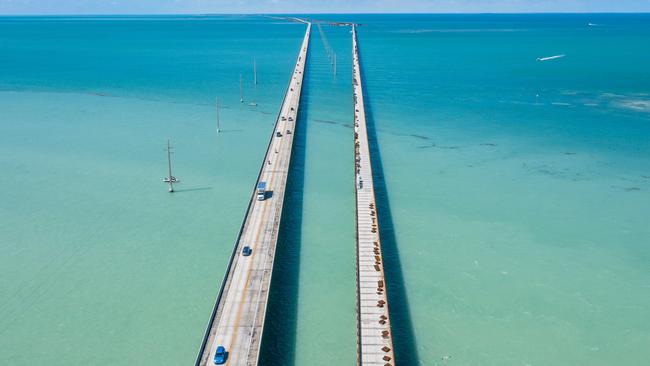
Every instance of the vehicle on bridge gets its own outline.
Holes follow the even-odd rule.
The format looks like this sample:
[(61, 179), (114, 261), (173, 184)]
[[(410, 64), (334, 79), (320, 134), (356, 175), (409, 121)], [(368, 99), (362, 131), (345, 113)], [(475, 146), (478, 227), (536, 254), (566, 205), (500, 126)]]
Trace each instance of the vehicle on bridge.
[(213, 357), (214, 364), (220, 365), (225, 363), (227, 356), (227, 354), (224, 347), (222, 346), (218, 346), (215, 352), (214, 359)]
[(257, 199), (258, 201), (262, 201), (265, 200), (266, 194), (266, 182), (259, 182), (257, 186)]
[(252, 254), (252, 250), (249, 246), (245, 246), (242, 251), (242, 255), (245, 256), (250, 256)]

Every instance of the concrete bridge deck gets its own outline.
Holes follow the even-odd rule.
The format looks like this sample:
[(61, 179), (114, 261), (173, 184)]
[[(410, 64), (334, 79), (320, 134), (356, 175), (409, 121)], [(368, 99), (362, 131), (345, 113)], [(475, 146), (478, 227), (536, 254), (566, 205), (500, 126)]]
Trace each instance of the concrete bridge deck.
[(352, 44), (353, 60), (354, 131), (355, 145), (355, 160), (357, 255), (357, 307), (358, 365), (395, 366), (390, 318), (389, 317), (387, 293), (378, 223), (367, 130), (359, 59), (357, 46), (356, 27), (353, 26)]
[[(291, 78), (256, 182), (266, 182), (266, 200), (258, 201), (254, 190), (251, 196), (248, 208), (228, 265), (225, 277), (219, 292), (196, 362), (197, 366), (214, 365), (213, 360), (216, 348), (220, 345), (225, 347), (227, 354), (226, 365), (257, 365), (273, 268), (274, 259), (287, 179), (290, 163), (294, 132), (301, 93), (311, 27), (311, 23), (303, 21), (307, 27)], [(248, 245), (252, 250), (251, 256), (242, 256), (242, 249)]]

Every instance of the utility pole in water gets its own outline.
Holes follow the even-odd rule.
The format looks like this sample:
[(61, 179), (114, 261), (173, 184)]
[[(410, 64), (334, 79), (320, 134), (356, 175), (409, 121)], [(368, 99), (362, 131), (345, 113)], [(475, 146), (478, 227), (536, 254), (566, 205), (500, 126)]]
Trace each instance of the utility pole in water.
[(256, 61), (254, 57), (253, 59), (253, 64), (254, 80), (254, 85), (257, 85), (256, 67)]
[(216, 99), (216, 117), (217, 129), (217, 133), (221, 132), (220, 126), (219, 109), (219, 100), (217, 96)]
[(240, 75), (240, 102), (242, 103), (244, 102), (243, 93), (243, 78), (241, 72)]
[(163, 179), (163, 182), (169, 184), (169, 192), (172, 193), (174, 192), (174, 188), (172, 184), (180, 182), (173, 176), (172, 171), (172, 166), (171, 159), (172, 149), (170, 141), (168, 138), (167, 143), (167, 148), (164, 150), (167, 151), (168, 163), (168, 176)]

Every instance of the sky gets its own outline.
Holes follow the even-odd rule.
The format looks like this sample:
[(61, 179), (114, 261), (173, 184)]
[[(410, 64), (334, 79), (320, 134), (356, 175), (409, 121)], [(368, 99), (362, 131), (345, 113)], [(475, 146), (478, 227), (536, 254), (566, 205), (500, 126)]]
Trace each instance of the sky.
[(379, 13), (405, 12), (410, 13), (473, 13), (480, 12), (507, 13), (530, 12), (650, 12), (650, 0), (160, 0), (159, 0), (0, 0), (0, 15), (24, 14), (28, 15), (75, 14), (142, 14), (205, 13)]

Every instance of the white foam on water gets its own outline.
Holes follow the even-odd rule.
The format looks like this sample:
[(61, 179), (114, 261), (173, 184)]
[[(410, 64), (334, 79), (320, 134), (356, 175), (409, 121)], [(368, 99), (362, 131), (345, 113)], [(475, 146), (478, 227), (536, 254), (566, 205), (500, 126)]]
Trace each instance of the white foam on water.
[(624, 99), (613, 104), (616, 106), (622, 108), (636, 111), (641, 112), (650, 113), (650, 100), (638, 99)]

